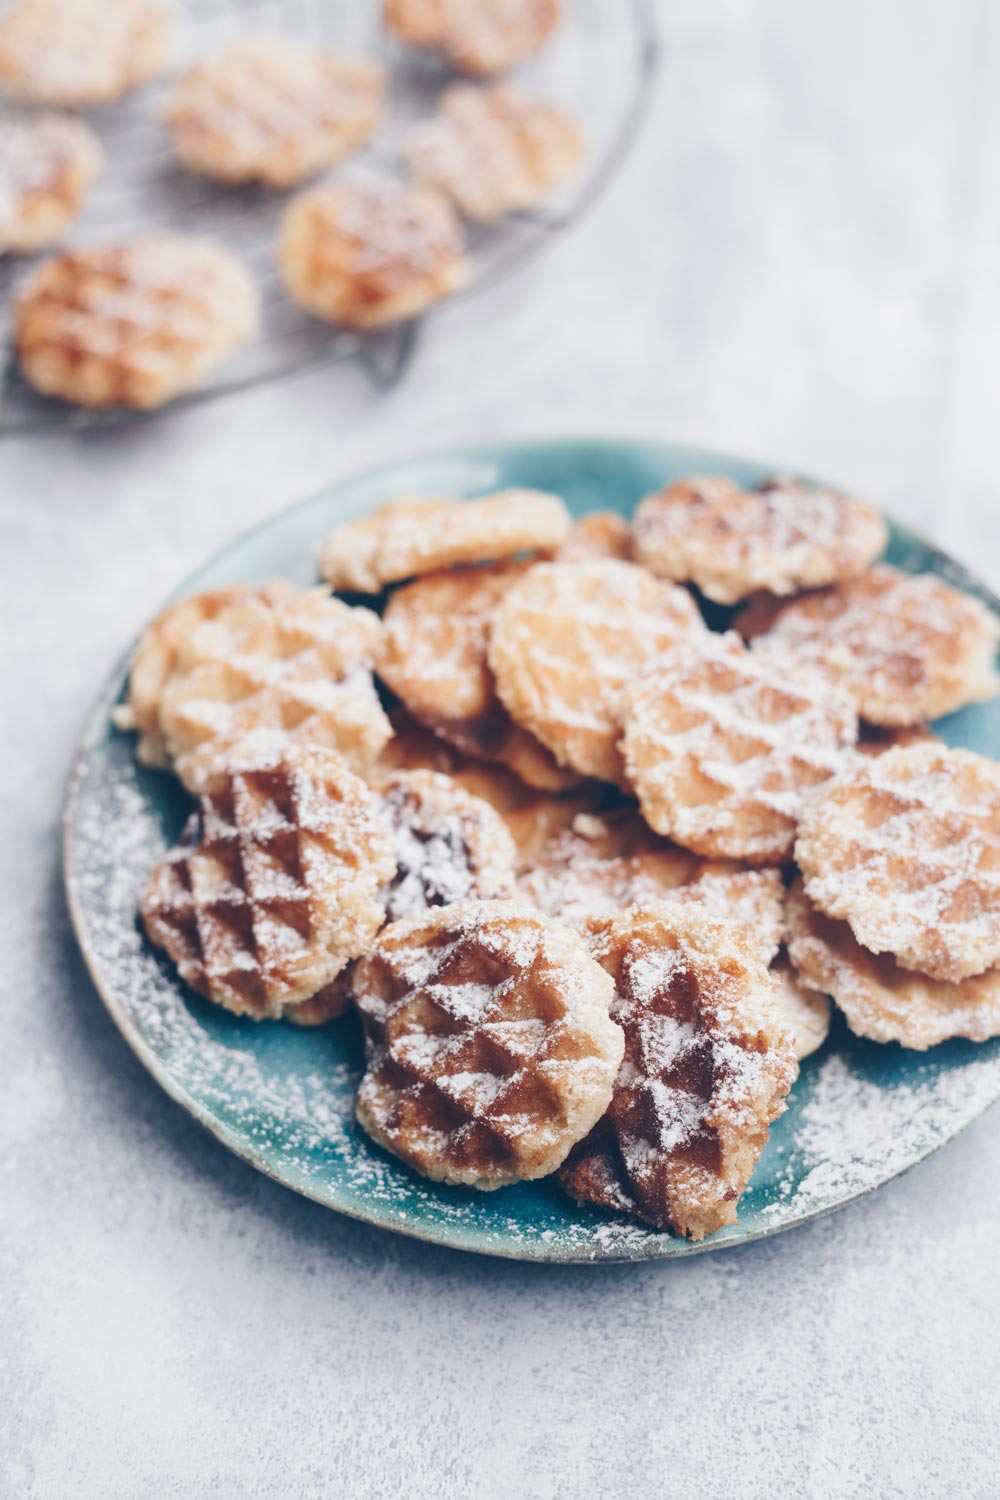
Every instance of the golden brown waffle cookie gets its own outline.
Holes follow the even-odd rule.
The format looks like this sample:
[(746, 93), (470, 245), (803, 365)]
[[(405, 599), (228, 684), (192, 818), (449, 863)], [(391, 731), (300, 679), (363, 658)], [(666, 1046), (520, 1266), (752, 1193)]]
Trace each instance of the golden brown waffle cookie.
[(190, 633), (199, 625), (235, 604), (243, 604), (255, 594), (249, 586), (240, 585), (201, 593), (168, 607), (146, 627), (131, 666), (127, 700), (112, 714), (116, 726), (123, 731), (135, 731), (140, 734), (135, 755), (145, 765), (169, 767), (170, 757), (164, 742), (159, 713), (163, 689), (176, 668), (179, 655)]
[(694, 602), (684, 590), (655, 579), (643, 569), (613, 558), (558, 563), (536, 565), (504, 595), (494, 619), (489, 654), (500, 697), (514, 719), (550, 748), (557, 761), (585, 775), (623, 784), (625, 771), (618, 745), (623, 691), (658, 659), (706, 632)]
[(707, 597), (720, 604), (733, 604), (762, 589), (783, 596), (859, 575), (884, 549), (889, 535), (884, 520), (872, 506), (825, 489), (811, 489), (795, 481), (776, 479), (748, 491), (724, 477), (682, 479), (639, 503), (633, 525), (637, 558), (659, 576), (696, 584)]
[(579, 812), (568, 826), (555, 828), (554, 835), (538, 848), (518, 883), (520, 895), (535, 909), (586, 932), (592, 924), (635, 904), (648, 904), (688, 886), (702, 874), (707, 862), (653, 834), (633, 805), (627, 804), (602, 811)]
[(817, 1051), (824, 1043), (829, 1033), (831, 1014), (830, 998), (801, 982), (787, 955), (783, 953), (771, 966), (770, 973), (775, 984), (786, 1027), (793, 1037), (795, 1057), (800, 1062)]
[(371, 784), (379, 788), (396, 771), (425, 769), (447, 774), (466, 791), (488, 803), (501, 815), (513, 838), (518, 852), (518, 870), (524, 870), (535, 860), (540, 850), (560, 831), (568, 827), (579, 813), (597, 811), (603, 803), (603, 789), (589, 783), (570, 794), (556, 795), (531, 788), (509, 769), (466, 756), (415, 722), (399, 704), (389, 712), (394, 734), (367, 775)]
[(320, 560), (321, 575), (335, 588), (375, 594), (387, 584), (459, 565), (507, 558), (523, 551), (555, 549), (570, 530), (571, 521), (564, 503), (556, 496), (533, 490), (509, 489), (468, 500), (446, 497), (428, 497), (396, 500), (357, 521), (340, 526), (325, 541)]
[(0, 17), (0, 85), (10, 96), (29, 102), (73, 109), (98, 105), (117, 99), (159, 73), (167, 63), (173, 30), (171, 11), (157, 0), (19, 0)]
[(44, 261), (22, 284), (15, 303), (14, 339), (23, 375), (40, 391), (88, 407), (124, 406), (145, 409), (156, 407), (199, 385), (237, 348), (252, 337), (257, 325), (258, 295), (249, 275), (230, 253), (208, 242), (157, 232), (123, 245), (90, 247)]
[(972, 752), (933, 744), (893, 749), (838, 776), (812, 800), (802, 815), (795, 851), (809, 899), (827, 915), (848, 922), (857, 940), (872, 953), (890, 953), (904, 966), (939, 980), (955, 982), (1000, 964), (1000, 765)]
[(955, 1036), (981, 1042), (1000, 1034), (1000, 969), (995, 968), (956, 983), (935, 980), (905, 969), (888, 954), (874, 955), (856, 941), (848, 924), (825, 916), (812, 905), (798, 882), (786, 900), (786, 933), (790, 957), (800, 984), (833, 997), (853, 1032), (878, 1042), (897, 1042), (908, 1049), (923, 1050)]
[(471, 278), (471, 268), (465, 256), (460, 224), (448, 200), (433, 191), (371, 175), (359, 176), (320, 185), (294, 197), (284, 213), (278, 257), (279, 272), (288, 295), (313, 316), (363, 331), (414, 319), (434, 303), (460, 290)]
[(623, 517), (615, 511), (592, 512), (575, 521), (571, 530), (555, 554), (555, 560), (576, 562), (596, 558), (615, 558), (625, 561), (632, 560), (632, 548), (631, 529)]
[(228, 182), (258, 181), (273, 187), (288, 187), (341, 160), (373, 132), (381, 114), (384, 91), (384, 71), (373, 63), (323, 52), (276, 36), (242, 36), (186, 72), (171, 93), (164, 115), (176, 155), (190, 170)]
[(531, 99), (511, 86), (456, 83), (444, 91), (436, 116), (411, 128), (404, 145), (405, 158), (416, 179), (445, 193), (468, 220), (493, 222), (510, 213), (529, 210), (541, 204), (577, 170), (583, 154), (582, 136), (573, 120), (558, 106)]
[(195, 795), (222, 747), (256, 728), (280, 729), (298, 741), (339, 750), (353, 770), (363, 771), (374, 761), (392, 732), (378, 699), (371, 670), (380, 624), (370, 611), (351, 608), (319, 588), (304, 590), (279, 580), (260, 589), (243, 588), (203, 595), (171, 608), (146, 630), (133, 667), (130, 701), (134, 723), (143, 733), (142, 757), (165, 759)]
[(490, 1189), (553, 1172), (606, 1109), (622, 1053), (622, 1034), (607, 1015), (613, 986), (577, 935), (511, 901), (463, 902), (389, 925), (354, 972), (354, 995), (365, 1026), (367, 1070), (358, 1095), (357, 1118), (371, 1137), (417, 1170), (439, 1181)]
[(232, 745), (228, 756), (206, 782), (199, 805), (181, 844), (154, 868), (141, 903), (141, 914), (149, 939), (168, 953), (183, 979), (202, 995), (234, 1012), (259, 1019), (277, 1018), (321, 993), (349, 961), (365, 951), (385, 918), (377, 890), (394, 876), (392, 845), (367, 789), (332, 751), (295, 744), (265, 729)]
[(909, 575), (888, 566), (877, 566), (853, 581), (778, 606), (759, 600), (736, 621), (740, 633), (753, 640), (754, 650), (764, 654), (777, 648), (840, 683), (853, 695), (862, 718), (883, 726), (908, 726), (939, 717), (970, 703), (993, 697), (1000, 685), (995, 668), (1000, 622), (982, 603), (929, 574)]
[(771, 964), (778, 954), (782, 936), (784, 884), (778, 869), (729, 869), (723, 861), (702, 861), (703, 871), (692, 881), (666, 893), (666, 899), (688, 905), (695, 905), (711, 920), (730, 923), (742, 929), (764, 964)]
[(659, 668), (630, 693), (623, 743), (627, 773), (636, 790), (645, 817), (655, 830), (706, 856), (740, 858), (756, 863), (779, 863), (790, 857), (801, 808), (808, 794), (852, 760), (858, 721), (848, 698), (824, 680), (812, 684), (786, 665), (754, 659), (735, 635), (707, 636), (676, 665)]
[(562, 20), (562, 0), (384, 0), (385, 24), (400, 40), (412, 46), (440, 51), (459, 70), (479, 76), (490, 76), (518, 66), (539, 51)]
[(612, 1014), (625, 1033), (625, 1054), (607, 1114), (568, 1159), (559, 1179), (574, 1199), (631, 1213), (660, 1227), (698, 1239), (737, 1219), (736, 1207), (797, 1073), (792, 1047), (766, 967), (738, 928), (713, 922), (694, 909), (660, 905), (650, 909), (634, 908), (610, 920), (593, 941), (593, 952), (616, 982)]
[(449, 776), (425, 770), (398, 773), (381, 787), (381, 815), (391, 830), (397, 872), (382, 894), (389, 922), (429, 909), (466, 900), (509, 897), (513, 893), (516, 849), (505, 822), (489, 803), (469, 793)]
[(86, 123), (68, 116), (52, 114), (0, 114), (0, 253), (26, 254), (55, 241), (77, 216), (90, 185), (103, 167), (104, 155), (97, 136)]
[(487, 567), (468, 567), (425, 575), (393, 594), (385, 612), (377, 662), (378, 673), (416, 719), (464, 752), (511, 766), (524, 781), (547, 790), (565, 789), (579, 778), (559, 767), (546, 748), (514, 722), (498, 698), (487, 652), (491, 624), (498, 602), (527, 565), (507, 562)]

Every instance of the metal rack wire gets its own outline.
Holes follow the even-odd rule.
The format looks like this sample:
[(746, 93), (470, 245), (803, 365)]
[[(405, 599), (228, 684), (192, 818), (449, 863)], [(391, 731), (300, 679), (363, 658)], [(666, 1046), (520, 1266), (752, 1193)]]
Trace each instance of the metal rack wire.
[[(159, 117), (169, 78), (91, 117), (107, 149), (108, 165), (71, 237), (74, 244), (124, 237), (159, 225), (209, 236), (231, 245), (256, 277), (262, 296), (261, 334), (212, 383), (172, 404), (171, 411), (334, 362), (354, 360), (375, 387), (385, 390), (402, 379), (414, 354), (422, 321), (367, 337), (320, 324), (296, 307), (280, 291), (274, 257), (278, 225), (288, 194), (257, 188), (227, 188), (185, 172), (172, 157)], [(470, 229), (467, 242), (475, 270), (472, 283), (455, 301), (479, 295), (541, 253), (592, 206), (624, 160), (642, 123), (658, 61), (658, 39), (648, 0), (568, 0), (568, 21), (543, 54), (519, 72), (525, 88), (563, 103), (583, 124), (588, 148), (585, 168), (575, 183), (541, 212), (518, 215), (490, 229)], [(398, 163), (398, 142), (409, 123), (428, 114), (448, 75), (435, 60), (398, 47), (382, 30), (378, 0), (183, 0), (174, 74), (239, 33), (262, 32), (303, 38), (347, 52), (380, 57), (390, 70), (388, 118), (376, 141), (353, 160), (391, 168)], [(150, 414), (79, 409), (35, 394), (19, 374), (11, 349), (6, 312), (24, 261), (0, 265), (0, 329), (6, 354), (0, 382), (0, 436), (109, 426)]]

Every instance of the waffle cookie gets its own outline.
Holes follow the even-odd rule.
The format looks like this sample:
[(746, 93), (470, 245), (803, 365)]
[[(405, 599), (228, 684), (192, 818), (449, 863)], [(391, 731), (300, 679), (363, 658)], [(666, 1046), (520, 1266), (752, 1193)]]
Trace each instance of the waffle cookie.
[(560, 1173), (560, 1181), (574, 1199), (627, 1213), (696, 1240), (736, 1220), (736, 1207), (797, 1073), (792, 1041), (785, 1028), (772, 982), (756, 951), (739, 930), (677, 905), (633, 909), (610, 920), (592, 939), (593, 953), (615, 982), (612, 1015), (624, 1032), (625, 1053), (607, 1114), (572, 1153)]
[(555, 552), (555, 560), (576, 562), (601, 558), (613, 558), (624, 561), (632, 560), (632, 543), (631, 530), (626, 520), (615, 511), (602, 511), (591, 513), (575, 520), (571, 530)]
[(388, 921), (392, 922), (429, 909), (471, 899), (505, 898), (513, 893), (517, 855), (513, 840), (502, 818), (489, 803), (469, 793), (448, 775), (419, 769), (390, 777), (381, 788), (380, 814), (390, 830), (397, 870), (382, 896)]
[(733, 604), (760, 590), (784, 596), (857, 576), (884, 550), (889, 536), (884, 520), (873, 507), (829, 490), (809, 488), (793, 480), (773, 479), (750, 491), (723, 477), (682, 479), (642, 501), (636, 510), (633, 528), (637, 558), (659, 577), (696, 584), (707, 597), (720, 604)]
[(261, 588), (243, 588), (201, 595), (170, 608), (146, 630), (135, 659), (130, 686), (130, 716), (118, 720), (120, 727), (136, 727), (141, 731), (140, 756), (171, 764), (185, 785), (197, 795), (221, 747), (256, 728), (279, 729), (300, 742), (339, 750), (353, 770), (362, 771), (374, 762), (392, 732), (375, 690), (371, 668), (380, 625), (371, 611), (351, 608), (319, 588), (304, 590), (278, 580)]
[(478, 563), (511, 557), (521, 551), (554, 550), (571, 530), (571, 519), (561, 499), (540, 491), (509, 489), (466, 500), (444, 496), (400, 499), (383, 506), (370, 515), (337, 528), (325, 541), (320, 558), (321, 575), (336, 589), (375, 594), (386, 585), (457, 565)]
[(794, 664), (757, 660), (734, 635), (706, 636), (676, 665), (659, 668), (633, 690), (627, 704), (623, 742), (626, 768), (647, 821), (657, 831), (706, 856), (738, 858), (758, 863), (779, 863), (790, 857), (801, 810), (808, 795), (852, 759), (858, 728), (853, 707), (845, 695), (822, 680), (814, 685), (793, 670)]
[(775, 984), (786, 1028), (791, 1033), (796, 1059), (800, 1062), (817, 1051), (825, 1042), (830, 1029), (831, 1007), (829, 996), (810, 986), (799, 976), (787, 955), (783, 954), (771, 966), (770, 973)]
[(414, 47), (438, 51), (459, 70), (478, 76), (492, 76), (518, 66), (538, 52), (562, 20), (562, 0), (383, 0), (386, 26), (399, 40)]
[(354, 996), (365, 1027), (367, 1070), (358, 1094), (357, 1118), (372, 1138), (416, 1170), (436, 1180), (487, 1189), (552, 1173), (606, 1110), (622, 1053), (622, 1033), (608, 1017), (613, 985), (575, 934), (513, 902), (472, 900), (390, 924), (354, 971)]
[(444, 91), (435, 117), (412, 127), (403, 146), (406, 162), (416, 179), (444, 193), (467, 219), (486, 224), (539, 206), (577, 171), (583, 152), (582, 137), (573, 120), (559, 106), (531, 99), (506, 83), (487, 86), (458, 82)]
[(957, 982), (935, 980), (902, 967), (890, 954), (874, 954), (857, 942), (848, 923), (824, 916), (808, 899), (800, 881), (790, 890), (786, 903), (786, 927), (788, 950), (799, 985), (833, 998), (854, 1033), (880, 1043), (895, 1042), (909, 1049), (924, 1050), (956, 1036), (980, 1042), (1000, 1034), (1000, 967)]
[(686, 591), (656, 579), (639, 567), (612, 558), (537, 565), (505, 593), (494, 619), (488, 655), (500, 698), (514, 719), (546, 745), (558, 761), (584, 775), (624, 784), (625, 768), (618, 746), (623, 693), (654, 661), (706, 632), (695, 604)]
[(288, 187), (340, 161), (374, 132), (381, 114), (384, 92), (384, 71), (377, 65), (320, 51), (277, 36), (242, 36), (188, 70), (175, 86), (163, 114), (176, 156), (191, 170), (232, 184), (254, 181), (273, 187)]
[(230, 253), (206, 241), (159, 232), (123, 244), (90, 247), (44, 261), (22, 283), (15, 302), (13, 335), (18, 360), (26, 379), (39, 391), (86, 407), (155, 408), (202, 384), (229, 355), (252, 337), (257, 327), (258, 295), (249, 275)]
[(197, 811), (186, 828), (182, 843), (154, 867), (140, 905), (142, 920), (150, 941), (167, 952), (184, 981), (205, 997), (230, 1010), (257, 1019), (277, 1019), (308, 1003), (305, 1021), (313, 1025), (330, 999), (328, 988), (347, 963), (368, 948), (385, 916), (378, 892), (395, 874), (392, 843), (365, 785), (348, 771), (341, 757), (329, 750), (293, 744), (286, 736), (264, 730), (233, 743), (203, 787)]
[(486, 567), (467, 567), (427, 574), (393, 593), (386, 608), (377, 661), (377, 672), (417, 720), (465, 753), (510, 766), (526, 783), (548, 790), (566, 789), (577, 778), (558, 766), (548, 750), (512, 720), (498, 697), (487, 654), (492, 619), (500, 599), (527, 566), (520, 563), (501, 563)]
[(1000, 765), (968, 751), (932, 744), (893, 749), (838, 776), (811, 802), (802, 817), (794, 851), (809, 899), (828, 916), (848, 922), (858, 942), (872, 953), (889, 953), (905, 967), (939, 980), (955, 982), (1000, 964)]
[(874, 724), (895, 727), (917, 725), (995, 695), (1000, 685), (995, 665), (1000, 633), (1000, 621), (979, 601), (929, 574), (910, 575), (881, 564), (851, 581), (780, 605), (771, 600), (755, 601), (735, 624), (761, 655), (774, 650), (794, 655), (799, 661), (842, 685), (855, 699), (861, 717)]
[(17, 114), (0, 114), (0, 253), (28, 254), (56, 240), (78, 215), (87, 192), (104, 165), (104, 154), (96, 134), (85, 122), (57, 114)]
[(156, 0), (18, 0), (0, 16), (0, 84), (9, 96), (27, 102), (71, 109), (87, 108), (117, 100), (163, 70), (167, 63), (173, 30), (170, 8)]
[(471, 268), (465, 256), (460, 224), (448, 200), (429, 189), (401, 184), (388, 178), (357, 174), (352, 177), (322, 184), (299, 194), (289, 203), (283, 219), (278, 256), (279, 273), (287, 294), (310, 314), (341, 326), (361, 330), (371, 330), (414, 319), (438, 301), (462, 289), (471, 279)]

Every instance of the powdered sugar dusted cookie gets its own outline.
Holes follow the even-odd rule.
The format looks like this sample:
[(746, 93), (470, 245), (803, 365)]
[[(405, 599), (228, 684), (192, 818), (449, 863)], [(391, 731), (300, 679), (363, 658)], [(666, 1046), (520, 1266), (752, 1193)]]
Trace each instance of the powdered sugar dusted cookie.
[(85, 122), (58, 114), (5, 114), (0, 114), (0, 253), (26, 254), (56, 240), (77, 216), (92, 182), (103, 167), (104, 155), (96, 134)]
[(824, 995), (831, 995), (855, 1033), (878, 1042), (895, 1042), (913, 1050), (924, 1050), (955, 1036), (981, 1042), (1000, 1034), (1000, 969), (994, 968), (956, 983), (935, 980), (903, 968), (890, 954), (873, 954), (857, 942), (848, 923), (828, 918), (811, 904), (799, 883), (790, 891), (786, 905), (787, 946), (799, 983)]
[(558, 106), (529, 98), (508, 84), (485, 86), (459, 82), (444, 91), (436, 117), (413, 126), (405, 140), (405, 158), (413, 174), (422, 182), (445, 193), (467, 219), (490, 223), (508, 214), (536, 208), (577, 171), (583, 153), (582, 137), (573, 120)]
[(547, 745), (557, 760), (583, 774), (622, 784), (625, 770), (618, 747), (623, 691), (657, 660), (706, 631), (694, 602), (684, 590), (655, 579), (643, 569), (617, 559), (539, 564), (507, 591), (495, 615), (489, 653), (499, 695), (514, 719)]
[(278, 580), (264, 587), (213, 591), (171, 607), (147, 628), (136, 656), (130, 686), (130, 714), (118, 717), (119, 725), (141, 730), (140, 758), (169, 763), (196, 795), (227, 744), (255, 728), (277, 729), (302, 742), (337, 749), (355, 770), (362, 771), (373, 763), (392, 732), (379, 701), (370, 672), (381, 623), (370, 611), (351, 608), (319, 588), (304, 590)]
[(24, 101), (71, 109), (92, 107), (117, 99), (159, 73), (167, 63), (173, 28), (171, 10), (159, 0), (18, 0), (0, 16), (0, 84), (10, 96)]
[(607, 1108), (623, 1048), (622, 1033), (608, 1017), (613, 985), (576, 934), (510, 901), (471, 901), (405, 919), (388, 926), (354, 972), (354, 995), (365, 1026), (367, 1071), (358, 1094), (357, 1117), (371, 1137), (420, 1172), (437, 1180), (487, 1189), (552, 1173)]
[(556, 496), (533, 490), (509, 489), (467, 500), (442, 496), (395, 500), (362, 519), (341, 526), (326, 539), (320, 558), (321, 574), (335, 588), (370, 593), (378, 593), (386, 584), (451, 567), (510, 557), (521, 551), (554, 550), (568, 533), (572, 522), (563, 501)]
[(504, 593), (523, 572), (526, 564), (510, 562), (484, 567), (468, 567), (428, 574), (393, 593), (385, 612), (377, 665), (379, 675), (419, 721), (464, 752), (508, 765), (530, 784), (554, 791), (564, 788), (578, 778), (558, 766), (548, 750), (513, 721), (498, 697), (487, 654), (491, 624), (497, 606)]
[(754, 659), (735, 635), (706, 636), (675, 665), (660, 667), (631, 692), (625, 717), (624, 750), (627, 773), (637, 792), (644, 815), (655, 830), (706, 856), (740, 858), (762, 863), (780, 863), (791, 855), (798, 818), (808, 794), (851, 761), (857, 737), (857, 718), (849, 699), (822, 679), (814, 684), (785, 664)]
[(21, 285), (14, 308), (14, 340), (21, 370), (37, 390), (88, 407), (154, 408), (204, 383), (217, 367), (256, 332), (259, 295), (245, 268), (227, 251), (207, 241), (159, 232), (119, 245), (92, 246), (43, 261)]
[(543, 45), (562, 20), (562, 0), (385, 0), (384, 11), (387, 27), (402, 41), (419, 48), (440, 51), (458, 69), (480, 77), (505, 72), (531, 58)]
[(830, 1028), (831, 1006), (829, 997), (808, 985), (800, 979), (787, 955), (783, 953), (771, 966), (770, 973), (775, 985), (786, 1027), (793, 1037), (795, 1057), (800, 1062), (817, 1051), (825, 1043)]
[(858, 941), (872, 953), (890, 953), (904, 966), (940, 980), (955, 982), (1000, 964), (1000, 765), (972, 752), (933, 744), (891, 750), (838, 776), (819, 793), (803, 813), (794, 850), (810, 900), (828, 916), (847, 921)]
[(614, 558), (625, 561), (632, 560), (632, 541), (631, 530), (625, 519), (616, 511), (591, 512), (575, 520), (571, 530), (556, 552), (555, 560), (576, 562), (598, 558)]
[(612, 1014), (625, 1034), (625, 1054), (607, 1114), (569, 1158), (559, 1178), (574, 1199), (623, 1211), (696, 1240), (737, 1219), (737, 1205), (797, 1073), (793, 1049), (767, 969), (740, 930), (676, 905), (634, 909), (610, 920), (593, 941), (594, 954), (616, 983)]
[[(207, 780), (183, 842), (154, 868), (141, 904), (142, 919), (150, 939), (170, 955), (183, 979), (203, 995), (230, 1010), (259, 1019), (278, 1018), (322, 994), (349, 961), (365, 950), (385, 918), (377, 889), (392, 878), (395, 868), (391, 842), (367, 789), (333, 751), (293, 744), (287, 737), (265, 729), (232, 744), (226, 759)], [(306, 1022), (328, 1018), (313, 1011)]]
[(436, 302), (462, 289), (472, 277), (459, 222), (449, 201), (437, 192), (369, 174), (327, 182), (295, 196), (284, 213), (278, 256), (279, 273), (288, 295), (308, 312), (327, 321), (360, 330), (375, 329), (416, 318)]
[(464, 900), (508, 897), (513, 893), (516, 849), (505, 822), (489, 803), (468, 793), (448, 775), (421, 770), (399, 773), (388, 780), (381, 789), (381, 815), (391, 831), (397, 871), (382, 894), (389, 922), (418, 912)]
[(981, 602), (929, 574), (909, 575), (888, 566), (878, 566), (851, 581), (779, 606), (760, 600), (736, 621), (738, 630), (753, 641), (754, 650), (764, 655), (773, 650), (789, 654), (842, 685), (854, 697), (861, 717), (876, 724), (898, 727), (919, 724), (995, 695), (1000, 685), (995, 665), (1000, 633), (1000, 622)]
[(776, 479), (749, 491), (724, 477), (682, 479), (640, 502), (633, 521), (637, 558), (659, 576), (696, 584), (710, 600), (731, 605), (760, 589), (783, 596), (859, 575), (884, 549), (888, 538), (886, 523), (874, 507), (829, 490), (810, 488), (796, 481)]
[(380, 117), (384, 92), (384, 71), (374, 63), (327, 53), (277, 36), (242, 36), (187, 71), (174, 88), (164, 114), (176, 155), (191, 170), (228, 182), (258, 181), (274, 187), (290, 186), (342, 159), (373, 132)]

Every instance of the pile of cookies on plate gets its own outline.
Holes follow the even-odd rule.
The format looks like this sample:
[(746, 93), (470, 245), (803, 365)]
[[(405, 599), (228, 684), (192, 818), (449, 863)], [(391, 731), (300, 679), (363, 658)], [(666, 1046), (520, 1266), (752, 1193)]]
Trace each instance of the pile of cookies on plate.
[[(583, 153), (580, 131), (562, 107), (534, 98), (500, 77), (538, 51), (561, 24), (561, 0), (385, 0), (385, 25), (400, 42), (437, 54), (469, 78), (444, 88), (435, 116), (412, 127), (403, 145), (404, 176), (356, 171), (295, 194), (286, 205), (276, 257), (286, 295), (312, 315), (345, 327), (366, 331), (415, 317), (471, 280), (461, 219), (487, 223), (537, 207), (576, 172)], [(257, 330), (259, 296), (250, 272), (228, 249), (187, 235), (159, 230), (134, 239), (85, 247), (44, 261), (22, 282), (15, 301), (12, 336), (21, 371), (38, 391), (90, 407), (154, 408), (201, 384)], [(73, 223), (105, 162), (99, 138), (85, 119), (52, 110), (82, 110), (116, 100), (163, 71), (168, 64), (174, 17), (164, 0), (17, 0), (0, 17), (0, 86), (12, 99), (42, 108), (0, 115), (0, 253), (27, 254), (53, 243)], [(336, 165), (373, 137), (384, 115), (387, 81), (383, 66), (272, 36), (245, 35), (192, 66), (173, 86), (161, 115), (175, 155), (186, 169), (224, 183), (288, 189)]]
[(914, 1048), (1000, 1034), (1000, 765), (937, 740), (925, 722), (995, 694), (1000, 621), (979, 601), (932, 575), (910, 575), (880, 562), (887, 527), (868, 504), (785, 479), (746, 489), (723, 477), (681, 479), (640, 501), (631, 523), (609, 512), (573, 520), (559, 496), (516, 489), (475, 498), (407, 497), (333, 531), (320, 550), (322, 586), (248, 585), (199, 594), (167, 609), (143, 634), (117, 724), (137, 732), (140, 760), (173, 770), (197, 802), (179, 845), (154, 868), (140, 905), (145, 931), (194, 990), (239, 1015), (317, 1026), (356, 1008), (365, 1029), (367, 1068), (357, 1099), (358, 1120), (375, 1141), (430, 1178), (487, 1189), (554, 1173), (570, 1195), (697, 1239), (734, 1220), (739, 1200), (805, 1057), (825, 1042), (832, 998), (857, 1035)]

